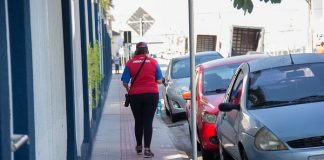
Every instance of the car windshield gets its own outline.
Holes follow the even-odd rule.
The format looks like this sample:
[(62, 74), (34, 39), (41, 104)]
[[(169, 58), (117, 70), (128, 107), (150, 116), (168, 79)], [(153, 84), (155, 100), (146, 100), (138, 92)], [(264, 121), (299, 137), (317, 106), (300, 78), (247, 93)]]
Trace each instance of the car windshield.
[[(173, 79), (186, 78), (190, 76), (190, 61), (189, 56), (188, 58), (176, 60), (173, 62), (172, 69), (172, 77)], [(195, 61), (196, 65), (209, 61), (216, 59), (222, 58), (220, 55), (215, 53), (214, 55), (203, 55), (197, 56), (195, 57)]]
[(231, 64), (209, 68), (206, 69), (203, 74), (203, 94), (210, 94), (225, 93), (228, 86), (232, 77), (240, 63), (236, 64)]
[(248, 106), (252, 109), (275, 107), (304, 103), (315, 102), (320, 101), (324, 101), (324, 75), (323, 73), (324, 63), (316, 63), (312, 64), (294, 65), (276, 68), (260, 71), (255, 72), (250, 75), (250, 82), (248, 94)]

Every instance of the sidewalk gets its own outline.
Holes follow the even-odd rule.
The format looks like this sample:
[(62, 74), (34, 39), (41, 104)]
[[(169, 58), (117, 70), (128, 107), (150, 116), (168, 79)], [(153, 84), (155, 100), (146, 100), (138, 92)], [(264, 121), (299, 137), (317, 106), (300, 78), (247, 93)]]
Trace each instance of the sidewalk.
[[(143, 155), (137, 155), (135, 151), (135, 147), (136, 143), (134, 133), (134, 121), (133, 116), (129, 107), (123, 107), (124, 97), (125, 91), (121, 84), (120, 78), (121, 74), (116, 74), (118, 75), (113, 75), (109, 89), (108, 96), (103, 110), (102, 117), (97, 134), (95, 139), (92, 153), (91, 160), (135, 160), (148, 159), (143, 157)], [(155, 116), (153, 124), (153, 133), (151, 147), (152, 152), (155, 154), (155, 157), (150, 159), (163, 160), (179, 160), (188, 159), (186, 155), (180, 151), (176, 149), (173, 143), (170, 138), (169, 128), (158, 118)]]

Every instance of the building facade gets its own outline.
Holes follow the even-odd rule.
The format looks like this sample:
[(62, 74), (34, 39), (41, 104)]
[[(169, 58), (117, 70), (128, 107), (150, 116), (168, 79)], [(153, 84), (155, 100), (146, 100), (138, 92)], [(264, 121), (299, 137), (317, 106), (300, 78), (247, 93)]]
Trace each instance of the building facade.
[[(233, 56), (243, 54), (249, 51), (256, 51), (263, 52), (274, 55), (291, 53), (312, 52), (312, 50), (323, 36), (323, 6), (322, 0), (313, 0), (309, 11), (308, 3), (304, 0), (285, 0), (278, 4), (274, 4), (255, 1), (253, 12), (244, 14), (244, 10), (238, 10), (233, 7), (233, 1), (198, 0), (194, 0), (194, 21), (195, 47), (197, 52), (201, 51), (214, 50), (218, 51), (225, 57)], [(186, 53), (188, 50), (188, 2), (183, 0), (175, 2), (170, 0), (160, 1), (155, 1), (143, 3), (139, 0), (135, 0), (131, 2), (124, 0), (116, 2), (119, 8), (115, 8), (115, 15), (114, 29), (127, 31), (129, 30), (133, 32), (133, 41), (137, 42), (142, 40), (150, 42), (163, 42), (151, 45), (152, 51), (156, 53), (161, 52), (165, 54), (170, 52), (175, 53), (179, 52)], [(147, 32), (141, 37), (130, 27), (127, 20), (133, 15), (140, 6), (143, 9), (155, 19), (155, 22)], [(123, 5), (129, 2), (131, 5)]]
[(88, 82), (88, 47), (97, 42), (99, 43), (100, 67), (100, 72), (103, 77), (99, 88), (104, 98), (106, 93), (111, 75), (111, 45), (108, 27), (104, 22), (98, 2), (89, 0), (71, 0), (67, 1), (59, 0), (0, 0), (0, 63), (0, 104), (1, 108), (0, 117), (0, 159), (7, 160), (58, 160), (89, 159), (91, 151), (93, 139), (96, 133), (103, 105), (104, 99), (99, 98), (94, 107), (90, 107), (90, 98)]

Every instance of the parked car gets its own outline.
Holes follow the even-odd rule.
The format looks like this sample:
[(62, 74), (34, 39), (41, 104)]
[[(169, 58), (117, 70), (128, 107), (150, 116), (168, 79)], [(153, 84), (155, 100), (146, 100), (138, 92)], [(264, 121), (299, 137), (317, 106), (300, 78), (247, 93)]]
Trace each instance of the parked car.
[[(203, 159), (212, 159), (218, 156), (218, 140), (216, 136), (217, 131), (215, 129), (215, 125), (217, 116), (219, 111), (217, 106), (222, 102), (227, 88), (233, 75), (238, 67), (241, 63), (257, 59), (267, 57), (264, 55), (243, 55), (227, 58), (219, 59), (204, 63), (197, 66), (196, 73), (196, 106), (196, 112), (197, 136), (198, 143), (202, 153)], [(186, 113), (189, 124), (190, 129), (192, 125), (191, 120), (191, 90), (182, 94), (183, 98), (187, 101)]]
[(263, 52), (253, 51), (249, 51), (245, 54), (247, 55), (258, 54), (265, 54)]
[[(185, 114), (185, 109), (186, 103), (181, 94), (189, 90), (190, 78), (190, 59), (189, 55), (184, 55), (186, 56), (182, 56), (175, 58), (171, 59), (166, 72), (165, 76), (164, 87), (162, 91), (163, 98), (165, 103), (164, 103), (166, 114), (170, 116), (172, 122), (176, 122), (176, 116), (179, 114)], [(196, 65), (209, 61), (216, 59), (223, 58), (221, 54), (217, 52), (213, 51), (209, 51), (207, 52), (199, 52), (195, 54), (195, 61)]]
[(225, 159), (233, 158), (239, 160), (315, 160), (324, 159), (324, 76), (323, 72), (324, 68), (324, 55), (312, 54), (296, 54), (294, 55), (288, 55), (271, 57), (245, 63), (240, 66), (233, 77), (224, 99), (224, 103), (219, 104), (220, 113), (217, 119), (217, 131), (220, 144), (219, 149), (221, 159)]

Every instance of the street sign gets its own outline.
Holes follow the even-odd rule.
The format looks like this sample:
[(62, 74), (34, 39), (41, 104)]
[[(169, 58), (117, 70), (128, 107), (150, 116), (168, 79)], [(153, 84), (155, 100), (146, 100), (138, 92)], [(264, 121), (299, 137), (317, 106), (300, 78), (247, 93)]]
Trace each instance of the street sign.
[(142, 37), (154, 23), (155, 21), (145, 10), (140, 7), (139, 7), (131, 17), (127, 20), (127, 24), (140, 36)]
[(127, 43), (131, 43), (131, 31), (124, 31), (124, 44)]

